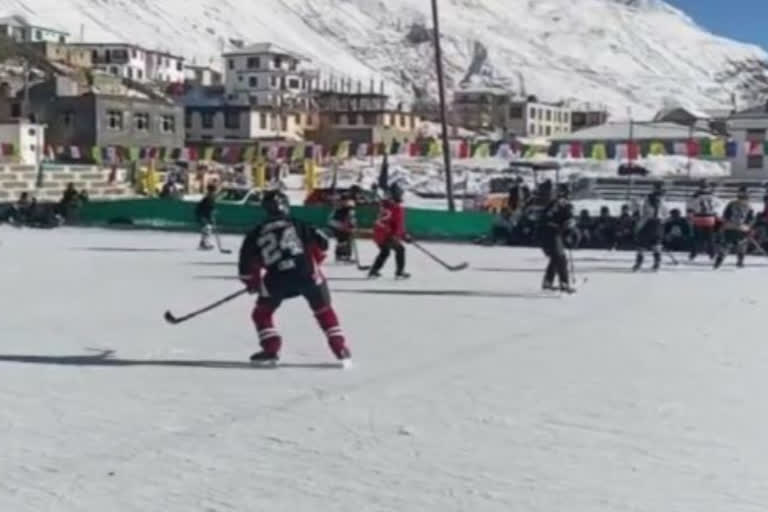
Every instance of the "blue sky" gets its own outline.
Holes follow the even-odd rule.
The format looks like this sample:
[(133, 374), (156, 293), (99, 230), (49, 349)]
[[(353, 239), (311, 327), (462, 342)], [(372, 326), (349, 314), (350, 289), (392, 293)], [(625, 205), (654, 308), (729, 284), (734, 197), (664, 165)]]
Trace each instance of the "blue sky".
[(666, 0), (671, 4), (682, 9), (700, 25), (715, 33), (735, 39), (760, 45), (768, 51), (768, 30), (766, 30), (766, 20), (768, 20), (768, 0)]

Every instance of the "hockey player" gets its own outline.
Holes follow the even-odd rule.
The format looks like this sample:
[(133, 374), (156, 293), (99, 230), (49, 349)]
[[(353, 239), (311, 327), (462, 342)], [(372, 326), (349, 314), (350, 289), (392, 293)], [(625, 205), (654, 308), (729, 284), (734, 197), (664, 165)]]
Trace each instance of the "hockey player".
[(747, 187), (739, 187), (737, 199), (728, 203), (724, 211), (721, 232), (721, 242), (714, 263), (714, 268), (718, 269), (722, 264), (726, 256), (735, 248), (737, 256), (737, 267), (743, 267), (749, 239), (751, 227), (755, 219), (754, 212), (750, 205)]
[(201, 250), (212, 250), (214, 247), (210, 240), (213, 233), (213, 229), (215, 213), (215, 204), (217, 188), (215, 184), (209, 184), (207, 187), (207, 193), (197, 205), (195, 209), (196, 218), (201, 228), (201, 237), (198, 248)]
[(353, 235), (356, 228), (355, 203), (354, 199), (353, 198), (342, 199), (332, 213), (329, 221), (329, 225), (336, 239), (335, 258), (338, 262), (352, 263), (352, 251)]
[(664, 201), (665, 190), (662, 183), (656, 183), (652, 192), (647, 197), (641, 208), (639, 221), (636, 232), (636, 240), (637, 252), (633, 271), (637, 271), (642, 267), (644, 259), (644, 249), (652, 250), (654, 259), (653, 270), (657, 271), (660, 267), (661, 261), (662, 242), (664, 233), (664, 223), (668, 215), (668, 211)]
[(368, 274), (370, 278), (378, 278), (382, 267), (386, 263), (391, 251), (395, 252), (396, 267), (395, 278), (400, 279), (406, 279), (411, 276), (405, 271), (406, 257), (404, 242), (409, 242), (410, 238), (405, 231), (405, 212), (402, 205), (403, 197), (403, 190), (397, 182), (389, 186), (389, 196), (381, 202), (378, 219), (375, 224), (373, 236), (375, 242), (379, 248), (379, 252)]
[(555, 275), (557, 274), (561, 291), (574, 294), (575, 290), (570, 283), (569, 276), (568, 261), (564, 239), (566, 232), (572, 228), (574, 223), (572, 206), (569, 201), (569, 190), (567, 184), (559, 184), (556, 197), (552, 198), (552, 187), (551, 183), (547, 186), (542, 186), (539, 191), (540, 196), (546, 197), (548, 193), (550, 199), (542, 211), (539, 220), (539, 237), (543, 251), (549, 259), (545, 272), (542, 285), (543, 290), (555, 290), (554, 283)]
[(711, 187), (705, 180), (702, 180), (697, 191), (689, 202), (687, 208), (693, 230), (693, 237), (691, 251), (688, 258), (692, 261), (696, 258), (703, 245), (706, 249), (707, 253), (712, 260), (715, 255), (715, 235), (718, 222), (717, 215), (715, 209), (715, 198), (713, 195)]
[(259, 295), (252, 317), (257, 329), (262, 350), (251, 356), (251, 362), (274, 364), (278, 361), (282, 340), (273, 323), (273, 315), (284, 300), (300, 296), (306, 299), (326, 336), (328, 344), (336, 358), (346, 365), (350, 357), (346, 342), (336, 314), (331, 304), (327, 283), (319, 268), (328, 247), (328, 240), (320, 231), (290, 216), (290, 208), (287, 196), (279, 191), (273, 190), (265, 193), (262, 204), (268, 218), (247, 235), (240, 250), (239, 263), (240, 278), (251, 292)]

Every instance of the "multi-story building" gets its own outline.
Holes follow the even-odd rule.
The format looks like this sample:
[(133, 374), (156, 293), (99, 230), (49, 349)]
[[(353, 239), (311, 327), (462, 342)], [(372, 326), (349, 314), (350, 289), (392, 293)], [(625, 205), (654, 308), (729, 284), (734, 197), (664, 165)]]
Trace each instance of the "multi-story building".
[(91, 51), (87, 49), (63, 43), (47, 42), (35, 42), (28, 45), (50, 61), (60, 62), (72, 66), (84, 68), (91, 68), (93, 64)]
[(184, 58), (165, 52), (149, 50), (136, 45), (124, 43), (78, 43), (71, 46), (89, 50), (91, 54), (92, 66), (96, 69), (102, 70), (112, 75), (130, 79), (140, 82), (182, 83), (185, 79)]
[(1, 18), (0, 19), (0, 34), (3, 34), (17, 42), (22, 43), (42, 42), (61, 43), (66, 43), (69, 34), (67, 32), (51, 28), (33, 25), (28, 22), (23, 16), (15, 15)]
[(301, 67), (308, 60), (297, 53), (279, 47), (271, 43), (259, 43), (223, 54), (225, 65), (225, 74), (224, 81), (228, 100), (251, 105), (309, 109), (309, 94), (316, 86), (318, 72)]
[(318, 113), (307, 110), (283, 108), (279, 109), (269, 106), (263, 106), (237, 102), (229, 99), (224, 87), (206, 87), (191, 85), (184, 96), (185, 114), (185, 123), (187, 139), (190, 143), (266, 139), (276, 139), (299, 140), (304, 138), (307, 131), (317, 128), (318, 123)]
[(510, 92), (499, 88), (461, 89), (454, 94), (453, 105), (454, 122), (466, 128), (474, 130), (500, 131), (506, 136), (514, 135), (521, 137), (548, 137), (571, 132), (571, 110), (563, 104), (541, 102), (534, 96), (530, 96), (523, 100), (516, 100)]
[(208, 66), (189, 65), (188, 64), (184, 66), (185, 76), (185, 82), (198, 85), (205, 86), (205, 87), (223, 85), (223, 77), (222, 73)]
[(418, 115), (400, 108), (392, 109), (388, 107), (389, 96), (383, 93), (373, 91), (373, 86), (369, 92), (363, 92), (359, 83), (357, 91), (353, 93), (350, 86), (345, 90), (332, 90), (316, 91), (313, 95), (314, 102), (319, 112), (319, 121), (317, 129), (308, 131), (309, 138), (316, 142), (329, 147), (343, 141), (368, 144), (389, 143), (394, 139), (401, 142), (415, 139), (422, 120)]
[(733, 113), (728, 120), (728, 130), (731, 136), (743, 149), (731, 160), (733, 176), (764, 178), (768, 177), (768, 160), (765, 156), (765, 144), (768, 139), (768, 103)]
[(608, 121), (608, 112), (604, 109), (580, 108), (574, 108), (571, 113), (571, 131), (576, 131), (587, 128), (604, 124)]
[[(159, 95), (149, 96), (135, 89), (126, 88), (119, 79), (108, 75), (94, 75), (92, 84), (85, 84), (69, 77), (59, 77), (31, 86), (29, 92), (29, 106), (31, 115), (37, 122), (47, 125), (46, 143), (55, 146), (77, 146), (89, 148), (95, 146), (116, 146), (133, 147), (142, 146), (183, 147), (185, 137), (183, 108), (169, 99)], [(19, 108), (10, 108), (11, 112), (20, 112)], [(13, 101), (22, 102), (21, 94)]]

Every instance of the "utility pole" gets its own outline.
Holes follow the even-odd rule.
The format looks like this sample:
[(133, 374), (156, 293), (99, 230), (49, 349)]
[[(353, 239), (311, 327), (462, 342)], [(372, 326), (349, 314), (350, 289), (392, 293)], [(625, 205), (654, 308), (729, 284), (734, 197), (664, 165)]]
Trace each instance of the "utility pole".
[(446, 116), (446, 106), (441, 47), (440, 40), (439, 20), (437, 0), (432, 0), (433, 27), (434, 35), (435, 55), (438, 83), (440, 106), (440, 113), (442, 133), (443, 156), (444, 160), (446, 189), (449, 212), (455, 212), (455, 205), (453, 193), (453, 180), (451, 166), (451, 159)]

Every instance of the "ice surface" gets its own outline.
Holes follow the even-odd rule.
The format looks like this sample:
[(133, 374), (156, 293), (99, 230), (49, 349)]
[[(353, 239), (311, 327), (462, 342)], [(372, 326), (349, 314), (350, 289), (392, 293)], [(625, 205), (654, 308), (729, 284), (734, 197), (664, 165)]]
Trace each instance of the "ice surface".
[[(768, 382), (768, 349), (763, 336), (768, 277), (765, 260), (748, 259), (749, 268), (737, 272), (731, 260), (719, 273), (710, 270), (708, 260), (664, 269), (660, 274), (630, 274), (631, 253), (578, 252), (575, 266), (589, 281), (576, 297), (544, 298), (537, 293), (543, 261), (539, 250), (429, 244), (447, 260), (471, 260), (473, 268), (457, 275), (446, 272), (413, 250), (408, 253), (413, 280), (395, 283), (389, 266), (382, 281), (366, 282), (354, 268), (328, 265), (335, 302), (351, 343), (355, 365), (348, 371), (328, 368), (333, 359), (303, 302), (286, 303), (277, 320), (286, 340), (283, 369), (255, 370), (244, 364), (258, 345), (249, 319), (250, 301), (243, 299), (176, 328), (163, 324), (162, 313), (168, 307), (181, 314), (235, 290), (233, 257), (195, 251), (195, 235), (91, 230), (18, 231), (0, 227), (0, 443), (0, 510), (17, 512), (188, 511), (570, 511), (760, 511), (768, 504), (768, 442), (764, 390)], [(366, 260), (374, 255), (370, 241), (359, 244)], [(474, 292), (476, 296), (438, 295), (439, 291)], [(225, 244), (236, 248), (237, 237), (224, 237)]]

